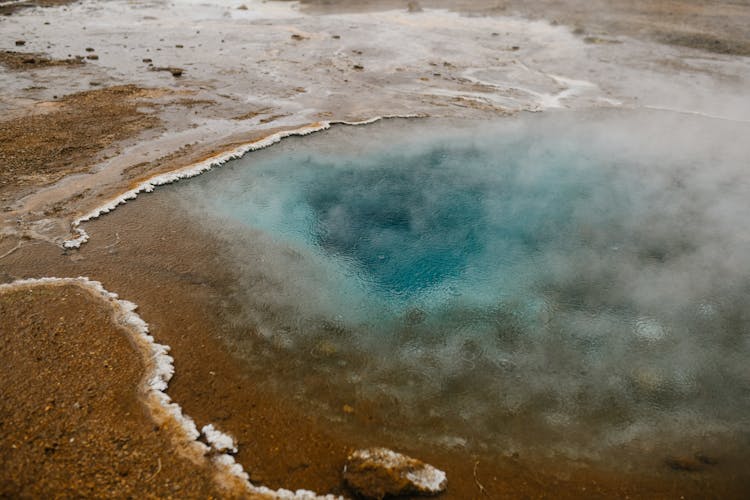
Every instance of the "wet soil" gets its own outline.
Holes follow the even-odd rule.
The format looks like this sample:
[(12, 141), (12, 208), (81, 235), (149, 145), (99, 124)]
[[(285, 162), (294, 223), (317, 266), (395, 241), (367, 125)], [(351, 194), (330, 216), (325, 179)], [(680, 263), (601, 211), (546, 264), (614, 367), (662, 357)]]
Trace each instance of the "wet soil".
[(56, 66), (73, 65), (84, 64), (84, 61), (80, 59), (52, 59), (38, 53), (9, 51), (0, 51), (0, 65), (13, 70), (27, 70), (39, 68), (44, 68)]
[(20, 1), (0, 6), (0, 15), (4, 15), (8, 16), (20, 10), (29, 8), (40, 7), (50, 7), (66, 5), (74, 2), (76, 0), (22, 0)]
[(62, 97), (56, 102), (44, 102), (37, 105), (32, 112), (17, 118), (0, 122), (0, 194), (26, 186), (38, 186), (48, 184), (72, 173), (91, 168), (101, 152), (116, 143), (135, 136), (145, 130), (157, 127), (159, 119), (146, 112), (144, 98), (153, 96), (155, 92), (132, 85), (124, 85), (77, 93)]
[[(532, 18), (549, 20), (570, 26), (577, 33), (584, 35), (608, 33), (614, 35), (624, 35), (650, 39), (661, 43), (693, 48), (715, 53), (750, 56), (750, 30), (746, 29), (750, 21), (750, 5), (745, 1), (722, 0), (718, 1), (696, 0), (546, 0), (531, 2), (512, 0), (492, 2), (473, 2), (469, 0), (423, 0), (417, 3), (426, 8), (445, 8), (475, 15), (509, 15), (518, 14)], [(301, 0), (311, 11), (326, 12), (377, 10), (388, 8), (408, 10), (407, 2), (396, 0), (381, 0), (375, 3), (364, 0)]]
[(205, 465), (197, 465), (175, 453), (168, 430), (155, 425), (139, 397), (137, 386), (144, 374), (143, 364), (127, 333), (113, 324), (109, 307), (76, 285), (43, 285), (0, 292), (0, 394), (0, 498), (139, 497), (178, 498), (188, 492), (195, 497), (216, 498), (223, 496), (211, 480), (212, 471)]

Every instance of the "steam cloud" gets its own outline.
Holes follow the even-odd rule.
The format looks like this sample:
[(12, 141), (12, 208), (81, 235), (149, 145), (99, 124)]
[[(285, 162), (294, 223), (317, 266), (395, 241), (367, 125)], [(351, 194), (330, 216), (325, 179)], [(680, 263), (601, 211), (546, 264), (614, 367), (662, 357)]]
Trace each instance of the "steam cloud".
[(254, 154), (175, 189), (190, 211), (228, 244), (237, 275), (236, 300), (244, 306), (235, 321), (251, 347), (246, 354), (259, 362), (264, 343), (300, 359), (289, 380), (315, 373), (337, 387), (342, 399), (374, 402), (396, 429), (403, 420), (426, 435), (480, 439), (498, 446), (538, 444), (575, 454), (592, 453), (604, 446), (627, 444), (638, 438), (683, 439), (708, 435), (747, 436), (750, 429), (750, 183), (748, 175), (750, 125), (663, 112), (603, 111), (520, 116), (496, 122), (448, 125), (440, 122), (392, 122), (364, 128), (341, 128)]

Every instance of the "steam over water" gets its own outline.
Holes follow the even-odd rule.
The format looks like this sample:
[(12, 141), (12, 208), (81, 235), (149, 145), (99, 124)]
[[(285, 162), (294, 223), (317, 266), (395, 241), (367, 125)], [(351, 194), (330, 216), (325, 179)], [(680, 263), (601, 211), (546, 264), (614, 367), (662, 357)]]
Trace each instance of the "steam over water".
[(578, 455), (641, 441), (685, 442), (719, 436), (747, 444), (750, 428), (750, 195), (748, 126), (667, 114), (601, 113), (588, 115), (565, 113), (450, 125), (429, 121), (396, 121), (365, 127), (343, 127), (307, 138), (290, 140), (174, 188), (189, 211), (227, 243), (237, 278), (234, 299), (243, 306), (234, 318), (235, 340), (253, 366), (260, 367), (287, 392), (339, 415), (342, 403), (372, 414), (380, 427), (445, 443), (466, 443), (484, 448), (537, 447)]

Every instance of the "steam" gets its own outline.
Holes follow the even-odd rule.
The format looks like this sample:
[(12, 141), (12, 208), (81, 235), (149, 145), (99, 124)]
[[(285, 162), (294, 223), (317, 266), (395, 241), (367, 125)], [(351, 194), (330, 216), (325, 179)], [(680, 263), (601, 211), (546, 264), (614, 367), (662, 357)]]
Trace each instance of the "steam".
[(737, 436), (750, 431), (750, 371), (746, 368), (750, 347), (750, 183), (746, 174), (750, 125), (662, 112), (602, 111), (523, 116), (479, 124), (389, 123), (357, 130), (341, 128), (249, 156), (174, 190), (189, 209), (227, 243), (237, 273), (236, 300), (244, 306), (236, 318), (237, 340), (254, 363), (264, 363), (269, 347), (302, 360), (288, 380), (313, 372), (340, 387), (340, 394), (379, 405), (395, 431), (407, 420), (410, 430), (440, 439), (439, 427), (465, 440), (480, 439), (503, 447), (519, 441), (580, 455), (643, 438), (683, 439), (708, 435)]

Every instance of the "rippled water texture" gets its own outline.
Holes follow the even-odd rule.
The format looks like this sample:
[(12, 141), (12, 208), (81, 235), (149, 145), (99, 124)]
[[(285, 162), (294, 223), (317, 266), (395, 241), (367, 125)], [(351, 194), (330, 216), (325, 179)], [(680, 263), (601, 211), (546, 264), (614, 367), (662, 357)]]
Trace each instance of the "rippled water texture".
[(748, 441), (750, 406), (750, 202), (747, 169), (749, 127), (669, 114), (601, 113), (588, 115), (565, 113), (450, 125), (431, 121), (396, 121), (365, 127), (342, 127), (304, 139), (292, 139), (174, 188), (196, 219), (228, 244), (237, 276), (235, 299), (243, 306), (235, 321), (249, 346), (244, 355), (270, 372), (279, 356), (297, 360), (277, 378), (289, 393), (335, 410), (342, 403), (368, 408), (382, 419), (381, 426), (450, 443), (481, 443), (481, 447), (540, 446), (579, 455), (647, 438), (682, 440), (717, 435)]

